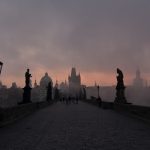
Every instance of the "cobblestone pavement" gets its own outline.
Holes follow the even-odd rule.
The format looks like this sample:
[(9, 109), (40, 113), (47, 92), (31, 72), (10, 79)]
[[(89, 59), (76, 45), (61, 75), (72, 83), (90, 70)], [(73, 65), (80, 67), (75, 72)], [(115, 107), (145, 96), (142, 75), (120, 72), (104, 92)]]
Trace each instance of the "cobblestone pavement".
[(150, 126), (138, 120), (121, 115), (111, 110), (104, 110), (94, 106), (81, 102), (78, 104), (73, 104), (67, 105), (60, 103), (55, 104), (39, 111), (11, 125), (1, 128), (0, 129), (0, 150), (150, 150)]

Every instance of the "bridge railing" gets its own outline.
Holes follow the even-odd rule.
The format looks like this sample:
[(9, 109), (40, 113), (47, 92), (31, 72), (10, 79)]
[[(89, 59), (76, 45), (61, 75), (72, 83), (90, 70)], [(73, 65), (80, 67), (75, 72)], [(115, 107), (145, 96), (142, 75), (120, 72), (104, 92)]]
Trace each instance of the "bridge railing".
[(137, 105), (129, 104), (131, 103), (125, 104), (119, 104), (111, 102), (102, 101), (100, 105), (99, 103), (96, 99), (94, 100), (89, 99), (87, 100), (83, 100), (83, 101), (99, 107), (105, 109), (111, 109), (116, 111), (120, 113), (124, 113), (134, 117), (136, 117), (150, 123), (150, 107)]
[(54, 102), (45, 102), (47, 101), (43, 102), (33, 103), (24, 104), (9, 108), (0, 108), (0, 127), (4, 126), (5, 125), (13, 122), (26, 116), (36, 111), (37, 110), (52, 104)]

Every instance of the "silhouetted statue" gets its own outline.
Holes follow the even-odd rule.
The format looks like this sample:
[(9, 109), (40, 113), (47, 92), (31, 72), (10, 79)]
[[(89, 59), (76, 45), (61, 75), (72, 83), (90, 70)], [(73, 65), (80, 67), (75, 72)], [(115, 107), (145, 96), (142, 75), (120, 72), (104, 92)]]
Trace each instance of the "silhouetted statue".
[(46, 97), (47, 101), (51, 101), (52, 99), (52, 83), (50, 82), (48, 83), (47, 92), (47, 99)]
[(26, 87), (30, 87), (30, 82), (31, 80), (29, 79), (33, 76), (28, 72), (31, 70), (27, 69), (27, 72), (25, 74), (25, 85)]
[(116, 77), (117, 79), (116, 93), (116, 97), (115, 102), (118, 103), (127, 103), (124, 92), (125, 92), (125, 88), (126, 88), (124, 85), (123, 77), (124, 78), (122, 71), (118, 68), (117, 67), (117, 72), (118, 76)]
[(31, 101), (31, 91), (32, 87), (31, 89), (30, 84), (31, 79), (29, 79), (33, 76), (30, 74), (30, 70), (28, 68), (25, 74), (25, 87), (22, 89), (24, 90), (23, 95), (23, 102), (21, 103), (30, 103)]

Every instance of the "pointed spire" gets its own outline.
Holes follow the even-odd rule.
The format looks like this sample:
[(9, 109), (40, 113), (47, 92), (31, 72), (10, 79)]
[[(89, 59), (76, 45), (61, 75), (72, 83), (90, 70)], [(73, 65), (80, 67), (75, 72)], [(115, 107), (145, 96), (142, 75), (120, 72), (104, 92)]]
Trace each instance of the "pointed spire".
[(95, 87), (97, 87), (97, 82), (95, 80)]
[(65, 79), (65, 85), (67, 85), (67, 81)]
[(36, 79), (35, 80), (34, 86), (36, 89), (37, 85), (38, 87)]
[(71, 76), (76, 76), (76, 68), (74, 66), (71, 71)]
[(136, 78), (139, 78), (137, 79), (141, 78), (141, 74), (139, 69), (137, 69), (136, 74)]
[(58, 81), (56, 79), (56, 82), (55, 87), (58, 88)]

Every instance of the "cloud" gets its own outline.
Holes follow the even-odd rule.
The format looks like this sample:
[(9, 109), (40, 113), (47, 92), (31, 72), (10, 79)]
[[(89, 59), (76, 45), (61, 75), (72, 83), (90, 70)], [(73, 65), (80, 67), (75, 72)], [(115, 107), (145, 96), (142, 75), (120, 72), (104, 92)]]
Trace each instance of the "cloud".
[(146, 0), (140, 1), (142, 0), (112, 0), (75, 0), (59, 0), (55, 1), (51, 0), (25, 0), (27, 1), (19, 0), (1, 0), (0, 3), (0, 58), (4, 63), (7, 70), (7, 75), (22, 77), (21, 76), (27, 67), (30, 67), (33, 71), (38, 69), (40, 67), (46, 68), (52, 72), (56, 72), (56, 70), (70, 69), (71, 66), (77, 66), (81, 72), (93, 72), (111, 74), (114, 72), (116, 67), (124, 69), (126, 73), (133, 73), (137, 67), (142, 68), (142, 72), (150, 73), (149, 57), (150, 57), (149, 45), (150, 39), (150, 32), (149, 28), (150, 24), (149, 16), (150, 12), (150, 1)]

